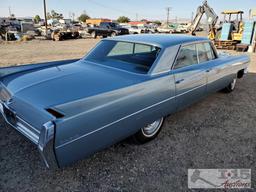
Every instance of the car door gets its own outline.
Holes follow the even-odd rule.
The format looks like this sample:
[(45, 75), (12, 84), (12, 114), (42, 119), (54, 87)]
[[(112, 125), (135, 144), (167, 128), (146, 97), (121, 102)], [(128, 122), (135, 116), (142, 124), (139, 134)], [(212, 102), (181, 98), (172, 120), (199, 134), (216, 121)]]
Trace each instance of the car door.
[(110, 35), (109, 34), (109, 31), (108, 33), (109, 29), (107, 28), (107, 24), (105, 23), (101, 23), (100, 27), (101, 33), (101, 35), (106, 36)]
[(190, 44), (188, 45), (184, 45), (181, 47), (179, 52), (175, 63), (173, 67), (172, 73), (174, 74), (175, 84), (175, 96), (177, 108), (177, 110), (179, 110), (189, 105), (203, 97), (206, 93), (206, 74), (205, 70), (201, 68), (202, 67), (198, 64), (198, 60), (196, 44)]
[(220, 77), (220, 70), (221, 72), (220, 66), (218, 66), (216, 58), (216, 55), (212, 48), (211, 44), (209, 42), (205, 42), (203, 43), (197, 44), (198, 55), (199, 63), (202, 64), (207, 74), (207, 84), (206, 89), (208, 94), (209, 93), (215, 92), (219, 89), (218, 84), (217, 82)]
[(207, 62), (203, 60), (205, 60), (204, 55), (202, 58), (199, 54), (199, 59), (202, 64), (202, 62), (206, 62), (205, 64), (207, 75), (207, 92), (208, 94), (217, 92), (225, 87), (230, 83), (233, 78), (233, 76), (227, 75), (231, 73), (230, 72), (228, 66), (223, 62), (222, 58), (218, 58), (216, 53), (211, 43), (210, 42), (206, 42), (200, 47), (204, 46), (205, 57), (207, 57)]

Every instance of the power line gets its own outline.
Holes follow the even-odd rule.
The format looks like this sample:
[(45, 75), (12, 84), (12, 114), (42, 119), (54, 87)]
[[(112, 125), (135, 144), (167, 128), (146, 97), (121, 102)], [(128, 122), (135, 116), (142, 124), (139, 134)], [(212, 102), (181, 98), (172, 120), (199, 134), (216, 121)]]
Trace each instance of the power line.
[[(110, 6), (106, 5), (102, 3), (100, 3), (94, 0), (86, 0), (89, 2), (100, 7), (104, 8), (108, 10), (114, 11), (125, 14), (134, 15), (135, 15), (137, 21), (139, 18), (138, 18), (140, 15), (140, 18), (145, 18), (145, 19), (148, 18), (153, 17), (151, 16), (158, 17), (159, 15), (160, 14), (151, 15), (153, 14), (147, 15), (146, 15), (136, 12), (132, 12), (120, 9)], [(168, 8), (170, 9), (169, 11), (170, 13), (171, 7)]]
[(113, 7), (107, 6), (103, 4), (97, 2), (93, 0), (86, 0), (98, 6), (102, 7), (106, 9), (110, 9), (115, 11), (123, 13), (133, 14), (135, 13), (128, 12), (124, 10), (118, 9)]

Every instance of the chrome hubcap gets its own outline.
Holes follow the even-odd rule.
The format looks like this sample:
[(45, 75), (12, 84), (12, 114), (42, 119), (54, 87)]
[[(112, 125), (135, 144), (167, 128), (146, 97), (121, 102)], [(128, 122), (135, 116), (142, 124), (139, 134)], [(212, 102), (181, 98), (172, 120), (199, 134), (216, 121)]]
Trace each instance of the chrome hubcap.
[(231, 83), (231, 89), (232, 91), (235, 87), (237, 79), (233, 79), (233, 81)]
[(145, 137), (151, 137), (156, 133), (157, 133), (161, 126), (163, 121), (163, 118), (162, 118), (158, 120), (157, 120), (143, 128), (142, 127), (142, 132)]

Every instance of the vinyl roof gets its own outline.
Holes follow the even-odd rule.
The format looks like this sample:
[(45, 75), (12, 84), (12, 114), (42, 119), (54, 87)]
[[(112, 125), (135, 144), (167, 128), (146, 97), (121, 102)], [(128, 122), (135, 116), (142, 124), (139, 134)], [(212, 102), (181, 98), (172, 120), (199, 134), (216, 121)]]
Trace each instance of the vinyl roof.
[(138, 34), (134, 35), (125, 35), (108, 38), (103, 40), (110, 40), (123, 41), (140, 43), (145, 44), (149, 44), (154, 45), (159, 47), (164, 48), (168, 47), (185, 43), (194, 42), (196, 41), (209, 40), (208, 38), (204, 37), (197, 37), (188, 35), (168, 34)]

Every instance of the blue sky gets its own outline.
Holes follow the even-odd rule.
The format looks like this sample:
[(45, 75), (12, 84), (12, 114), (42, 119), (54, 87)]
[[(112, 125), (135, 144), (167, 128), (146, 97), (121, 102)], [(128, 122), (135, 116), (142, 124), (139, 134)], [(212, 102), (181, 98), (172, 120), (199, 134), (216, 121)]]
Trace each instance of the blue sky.
[[(47, 5), (48, 11), (53, 9), (64, 14), (65, 17), (69, 17), (70, 13), (74, 12), (77, 18), (84, 10), (92, 17), (104, 17), (112, 19), (115, 19), (119, 16), (124, 15), (128, 17), (133, 20), (135, 19), (137, 13), (139, 19), (145, 18), (148, 19), (153, 19), (164, 20), (166, 17), (166, 7), (172, 7), (170, 16), (173, 20), (176, 16), (179, 18), (191, 18), (192, 11), (196, 11), (197, 6), (201, 4), (203, 0), (71, 0), (47, 0)], [(9, 14), (8, 7), (10, 7), (12, 12), (18, 17), (29, 16), (33, 16), (37, 14), (43, 17), (43, 0), (0, 0), (0, 16), (8, 16)], [(240, 9), (245, 11), (245, 17), (249, 17), (248, 16), (249, 9), (254, 8), (256, 9), (256, 0), (208, 0), (208, 2), (214, 9), (218, 14), (222, 11), (226, 9)]]

